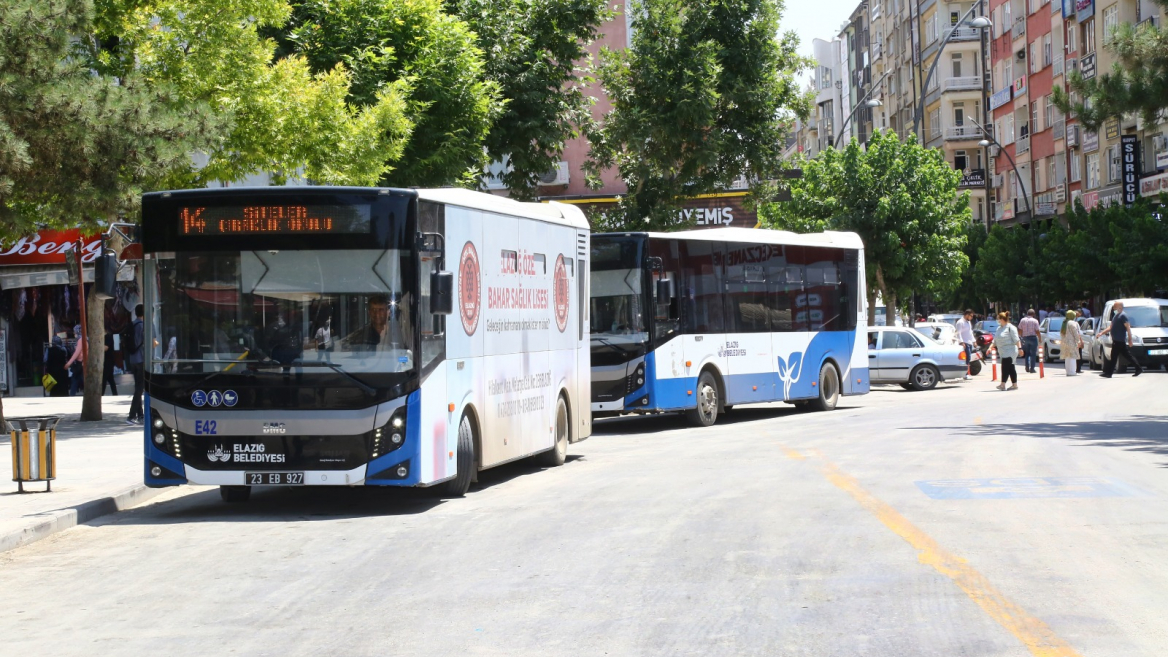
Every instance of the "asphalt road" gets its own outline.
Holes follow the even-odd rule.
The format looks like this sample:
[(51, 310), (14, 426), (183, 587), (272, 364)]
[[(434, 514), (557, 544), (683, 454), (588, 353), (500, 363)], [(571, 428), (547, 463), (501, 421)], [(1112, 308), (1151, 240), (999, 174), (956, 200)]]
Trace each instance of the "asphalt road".
[(735, 409), (712, 429), (692, 429), (674, 417), (601, 421), (593, 438), (572, 448), (568, 464), (550, 471), (519, 464), (490, 471), (465, 499), (440, 501), (421, 491), (286, 489), (258, 492), (246, 506), (225, 506), (213, 490), (179, 490), (146, 505), (0, 556), (0, 654), (102, 655), (939, 655), (1150, 656), (1168, 653), (1168, 374), (1067, 379), (1053, 369), (1044, 381), (1025, 379), (1019, 392), (992, 391), (987, 378), (919, 394), (885, 387), (827, 414), (799, 413), (784, 405)]

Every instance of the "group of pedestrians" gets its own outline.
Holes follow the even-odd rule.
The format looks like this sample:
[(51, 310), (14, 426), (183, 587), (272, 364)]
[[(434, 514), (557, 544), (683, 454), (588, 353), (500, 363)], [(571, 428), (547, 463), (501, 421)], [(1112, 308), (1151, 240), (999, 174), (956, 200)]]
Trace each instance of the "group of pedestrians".
[[(998, 328), (994, 336), (994, 345), (1001, 362), (1001, 382), (995, 387), (999, 390), (1018, 390), (1016, 363), (1022, 358), (1026, 373), (1037, 372), (1040, 325), (1035, 309), (1030, 309), (1016, 326), (1010, 322), (1010, 312), (1004, 311), (997, 313)], [(1117, 361), (1121, 355), (1136, 368), (1133, 376), (1139, 376), (1143, 370), (1131, 351), (1132, 339), (1131, 327), (1122, 302), (1116, 302), (1114, 306), (1116, 312), (1109, 326), (1100, 332), (1096, 338), (1111, 334), (1112, 346), (1110, 357), (1105, 357), (1102, 378), (1109, 378), (1113, 376)], [(1081, 373), (1084, 345), (1082, 331), (1077, 320), (1081, 316), (1091, 317), (1085, 306), (1082, 310), (1067, 310), (1059, 333), (1066, 376), (1074, 376)], [(973, 311), (967, 309), (956, 324), (958, 336), (965, 348), (967, 363), (976, 347), (972, 329)]]

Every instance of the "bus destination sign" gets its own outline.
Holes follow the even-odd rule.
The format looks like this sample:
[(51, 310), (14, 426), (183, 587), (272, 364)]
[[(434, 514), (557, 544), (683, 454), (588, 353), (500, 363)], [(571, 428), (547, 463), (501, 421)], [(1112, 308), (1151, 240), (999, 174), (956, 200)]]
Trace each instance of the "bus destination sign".
[(370, 205), (348, 205), (258, 204), (256, 205), (200, 206), (182, 207), (179, 212), (179, 229), (181, 235), (291, 234), (354, 234), (369, 233), (371, 229)]

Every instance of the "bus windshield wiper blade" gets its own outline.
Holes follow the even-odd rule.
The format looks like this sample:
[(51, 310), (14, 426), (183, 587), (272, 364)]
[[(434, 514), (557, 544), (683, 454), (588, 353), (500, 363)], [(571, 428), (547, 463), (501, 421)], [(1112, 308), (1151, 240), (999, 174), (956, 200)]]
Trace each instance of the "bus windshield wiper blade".
[(250, 353), (250, 351), (246, 351), (235, 359), (230, 361), (218, 360), (185, 361), (188, 362), (228, 362), (227, 367), (216, 371), (201, 379), (191, 386), (186, 389), (184, 394), (190, 394), (195, 390), (201, 388), (203, 384), (225, 372), (229, 371), (237, 364), (243, 362), (251, 363), (256, 361), (243, 361)]
[(322, 361), (320, 362), (310, 362), (306, 363), (300, 362), (292, 364), (292, 367), (323, 367), (328, 368), (338, 373), (347, 378), (361, 388), (366, 394), (373, 395), (376, 393), (376, 389), (346, 371), (338, 365), (331, 363)]

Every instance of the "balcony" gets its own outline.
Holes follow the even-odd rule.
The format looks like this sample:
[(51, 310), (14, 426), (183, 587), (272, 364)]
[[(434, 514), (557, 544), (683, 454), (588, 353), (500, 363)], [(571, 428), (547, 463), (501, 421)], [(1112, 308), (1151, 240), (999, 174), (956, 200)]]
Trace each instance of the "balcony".
[(1013, 41), (1025, 36), (1026, 32), (1026, 23), (1025, 16), (1021, 18), (1016, 18), (1011, 32)]
[(871, 47), (871, 57), (872, 61), (881, 59), (882, 55), (882, 43), (874, 43)]
[(982, 79), (978, 76), (970, 76), (968, 77), (953, 77), (943, 80), (941, 86), (942, 91), (951, 91), (974, 90), (980, 91), (982, 88)]
[(967, 27), (958, 27), (951, 30), (952, 34), (950, 38), (950, 42), (969, 41), (980, 39), (981, 31), (975, 28)]
[(1015, 145), (1015, 153), (1018, 154), (1024, 153), (1029, 151), (1030, 147), (1030, 140), (1029, 136), (1025, 136), (1027, 137), (1022, 137), (1016, 140)]
[(981, 130), (971, 125), (966, 126), (950, 126), (945, 128), (945, 140), (971, 140), (975, 139), (979, 140), (983, 138), (984, 134)]

